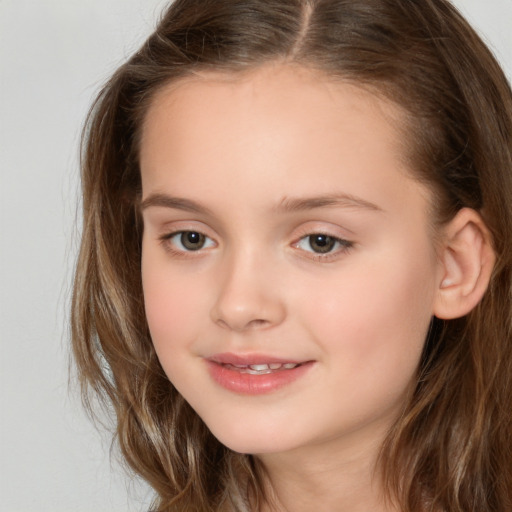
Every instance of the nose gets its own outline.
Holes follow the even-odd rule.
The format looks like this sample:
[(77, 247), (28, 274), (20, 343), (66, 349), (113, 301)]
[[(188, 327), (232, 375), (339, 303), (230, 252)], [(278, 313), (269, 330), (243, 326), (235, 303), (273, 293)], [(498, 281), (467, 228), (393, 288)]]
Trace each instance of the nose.
[(211, 310), (211, 317), (214, 322), (223, 328), (238, 332), (264, 329), (278, 325), (284, 320), (286, 313), (284, 299), (278, 285), (278, 270), (267, 263), (263, 263), (256, 255), (252, 257), (246, 256), (235, 261), (226, 262), (226, 268), (219, 274), (218, 289), (215, 302)]

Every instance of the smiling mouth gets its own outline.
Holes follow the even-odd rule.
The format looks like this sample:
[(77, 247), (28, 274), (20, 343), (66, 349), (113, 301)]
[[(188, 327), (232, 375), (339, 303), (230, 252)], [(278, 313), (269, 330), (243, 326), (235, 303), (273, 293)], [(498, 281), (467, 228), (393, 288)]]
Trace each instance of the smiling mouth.
[(211, 377), (217, 384), (231, 392), (247, 395), (258, 395), (271, 393), (291, 384), (309, 373), (315, 362), (311, 360), (303, 361), (292, 361), (262, 354), (240, 355), (227, 353), (216, 355), (205, 360)]
[(237, 371), (244, 374), (259, 375), (263, 375), (277, 372), (291, 370), (301, 365), (301, 363), (280, 363), (258, 364), (245, 365), (237, 364), (230, 364), (228, 363), (224, 364), (220, 364), (225, 368), (233, 371)]

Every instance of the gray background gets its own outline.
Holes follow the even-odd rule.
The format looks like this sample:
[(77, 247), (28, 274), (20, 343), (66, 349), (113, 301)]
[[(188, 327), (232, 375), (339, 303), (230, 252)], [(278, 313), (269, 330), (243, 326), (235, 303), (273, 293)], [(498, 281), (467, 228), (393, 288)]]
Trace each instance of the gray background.
[[(166, 0), (0, 0), (0, 380), (0, 512), (114, 512), (148, 510), (148, 488), (125, 477), (115, 458), (111, 459), (109, 437), (96, 431), (82, 412), (75, 385), (68, 386), (68, 328), (66, 316), (69, 306), (70, 284), (79, 230), (76, 224), (78, 188), (78, 144), (81, 126), (93, 96), (105, 79), (150, 33)], [(490, 45), (511, 78), (512, 74), (512, 0), (457, 0), (457, 4)]]

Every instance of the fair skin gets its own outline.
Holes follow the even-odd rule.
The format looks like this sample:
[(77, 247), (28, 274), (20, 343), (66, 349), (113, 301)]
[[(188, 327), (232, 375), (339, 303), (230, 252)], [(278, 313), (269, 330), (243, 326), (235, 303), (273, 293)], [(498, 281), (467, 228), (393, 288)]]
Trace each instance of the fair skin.
[[(266, 66), (239, 77), (206, 74), (172, 85), (156, 94), (145, 120), (141, 145), (143, 236), (142, 273), (147, 318), (157, 355), (170, 380), (223, 444), (236, 451), (254, 454), (265, 466), (276, 503), (274, 510), (301, 512), (314, 510), (355, 512), (395, 510), (381, 498), (383, 493), (374, 470), (380, 445), (401, 411), (414, 378), (432, 315), (452, 317), (473, 306), (475, 284), (463, 298), (450, 299), (463, 276), (472, 270), (481, 290), (486, 284), (476, 257), (462, 262), (456, 250), (446, 251), (446, 259), (434, 244), (429, 214), (430, 191), (412, 178), (403, 158), (397, 126), (402, 116), (398, 108), (356, 86), (327, 80), (308, 70), (283, 66)], [(449, 227), (452, 238), (459, 237), (459, 247), (482, 238), (478, 215), (465, 212), (466, 217)], [(276, 366), (247, 368), (247, 364)]]

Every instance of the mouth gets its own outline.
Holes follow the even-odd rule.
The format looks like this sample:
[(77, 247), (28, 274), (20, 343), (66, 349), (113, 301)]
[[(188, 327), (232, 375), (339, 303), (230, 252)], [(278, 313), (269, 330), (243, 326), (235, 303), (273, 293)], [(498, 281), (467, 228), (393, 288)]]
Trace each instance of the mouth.
[(307, 374), (314, 364), (311, 360), (302, 361), (282, 359), (261, 355), (249, 355), (219, 354), (206, 359), (210, 375), (215, 382), (229, 391), (241, 394), (250, 395), (268, 394), (301, 379)]
[(219, 363), (224, 367), (230, 370), (253, 375), (264, 375), (280, 371), (292, 370), (296, 368), (303, 363), (279, 363), (257, 364), (244, 365), (236, 364), (227, 364)]

